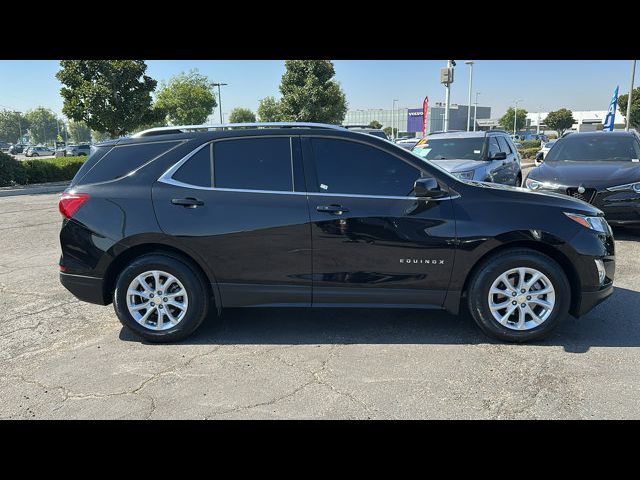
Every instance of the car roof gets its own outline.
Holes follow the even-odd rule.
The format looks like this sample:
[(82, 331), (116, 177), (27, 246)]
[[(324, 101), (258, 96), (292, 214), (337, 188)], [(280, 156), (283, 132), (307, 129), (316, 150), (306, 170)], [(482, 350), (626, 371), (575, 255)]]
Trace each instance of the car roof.
[(607, 131), (585, 132), (570, 132), (570, 134), (560, 138), (577, 137), (597, 137), (605, 135), (617, 137), (634, 136), (638, 134), (632, 131), (615, 130), (613, 131)]
[[(433, 139), (446, 138), (480, 138), (485, 136), (490, 132), (478, 131), (474, 132), (470, 131), (471, 132), (465, 131), (456, 131), (454, 132), (449, 132), (435, 133), (428, 136), (429, 140)], [(502, 131), (498, 133), (503, 133)]]

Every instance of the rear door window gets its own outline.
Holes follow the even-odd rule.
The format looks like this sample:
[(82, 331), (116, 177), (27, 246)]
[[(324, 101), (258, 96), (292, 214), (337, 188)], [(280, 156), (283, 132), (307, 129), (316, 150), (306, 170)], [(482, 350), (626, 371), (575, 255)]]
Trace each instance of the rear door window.
[(265, 137), (243, 139), (225, 140), (214, 143), (214, 187), (247, 190), (282, 191), (293, 191), (294, 187), (292, 162), (291, 137)]
[(212, 187), (212, 181), (211, 145), (207, 144), (188, 159), (176, 172), (172, 177), (175, 180), (190, 185), (205, 187)]
[(93, 167), (82, 177), (78, 177), (81, 183), (85, 184), (102, 182), (121, 178), (168, 151), (180, 144), (182, 142), (176, 141), (170, 142), (158, 142), (117, 146), (112, 148), (100, 158), (97, 162), (93, 162)]

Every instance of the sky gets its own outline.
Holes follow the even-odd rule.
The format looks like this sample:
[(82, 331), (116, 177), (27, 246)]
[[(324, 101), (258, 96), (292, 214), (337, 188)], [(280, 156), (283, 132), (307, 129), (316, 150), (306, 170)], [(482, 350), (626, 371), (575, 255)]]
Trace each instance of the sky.
[[(542, 60), (475, 60), (473, 78), (473, 92), (480, 91), (479, 105), (492, 107), (492, 118), (499, 118), (516, 99), (521, 99), (518, 108), (524, 108), (530, 112), (555, 110), (562, 107), (572, 110), (606, 110), (616, 85), (620, 85), (620, 94), (628, 92), (631, 73), (631, 61), (609, 60), (588, 61)], [(429, 96), (430, 104), (445, 100), (445, 87), (439, 83), (439, 68), (446, 66), (446, 60), (334, 60), (337, 80), (346, 94), (349, 109), (391, 108), (393, 99), (398, 99), (397, 108), (420, 108), (425, 96)], [(147, 74), (158, 81), (167, 80), (178, 73), (196, 69), (214, 81), (229, 84), (222, 88), (222, 111), (226, 114), (236, 107), (248, 108), (255, 112), (261, 98), (272, 95), (279, 98), (278, 88), (284, 69), (284, 61), (258, 60), (149, 60)], [(59, 92), (61, 86), (54, 75), (59, 69), (59, 62), (50, 60), (30, 60), (18, 61), (0, 60), (0, 108), (24, 111), (41, 106), (49, 108), (61, 116), (62, 102)], [(451, 103), (467, 104), (468, 98), (469, 67), (463, 63), (467, 60), (456, 60), (455, 76), (451, 91)], [(635, 86), (639, 86), (640, 67), (636, 71)]]

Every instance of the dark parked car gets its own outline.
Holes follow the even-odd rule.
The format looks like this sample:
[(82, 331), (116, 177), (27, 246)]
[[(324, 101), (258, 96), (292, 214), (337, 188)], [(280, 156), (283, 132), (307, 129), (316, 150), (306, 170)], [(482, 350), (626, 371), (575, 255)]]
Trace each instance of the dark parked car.
[(68, 145), (65, 150), (66, 152), (66, 156), (87, 156), (90, 154), (91, 144), (81, 144), (73, 145)]
[(611, 132), (574, 132), (557, 140), (542, 160), (542, 164), (530, 172), (525, 184), (529, 189), (537, 191), (549, 191), (569, 195), (594, 205), (604, 212), (608, 222), (613, 225), (640, 227), (640, 137), (636, 132), (615, 131)]
[(381, 129), (372, 128), (365, 126), (356, 126), (350, 125), (352, 126), (347, 126), (343, 127), (352, 131), (364, 134), (372, 135), (383, 139), (388, 140), (387, 134)]
[(512, 140), (507, 133), (500, 131), (478, 132), (465, 132), (440, 133), (429, 135), (415, 145), (412, 151), (415, 155), (433, 162), (445, 169), (457, 177), (466, 180), (472, 180), (497, 183), (508, 185), (521, 186), (522, 180), (520, 157)]
[(25, 149), (25, 145), (23, 144), (14, 144), (9, 148), (8, 153), (9, 153), (13, 155), (23, 153)]
[(7, 152), (10, 150), (11, 146), (12, 145), (6, 142), (0, 142), (0, 151), (3, 152)]
[(326, 124), (275, 124), (247, 124), (241, 129), (202, 127), (168, 127), (152, 129), (133, 136), (98, 144), (60, 199), (59, 208), (63, 218), (61, 232), (60, 280), (80, 300), (105, 305), (113, 301), (116, 314), (124, 325), (150, 341), (174, 341), (190, 335), (212, 311), (219, 313), (225, 307), (277, 306), (316, 307), (394, 307), (444, 310), (455, 314), (466, 305), (483, 332), (501, 339), (518, 342), (544, 337), (570, 312), (579, 317), (612, 293), (615, 265), (613, 236), (599, 209), (567, 196), (541, 194), (523, 189), (460, 179), (388, 141)]

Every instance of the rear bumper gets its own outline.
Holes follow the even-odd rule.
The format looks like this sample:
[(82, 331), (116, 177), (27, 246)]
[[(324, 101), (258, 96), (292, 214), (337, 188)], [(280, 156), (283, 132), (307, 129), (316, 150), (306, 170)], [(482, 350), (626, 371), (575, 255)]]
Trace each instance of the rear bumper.
[(109, 299), (105, 297), (102, 278), (98, 278), (62, 273), (61, 271), (60, 276), (60, 281), (62, 285), (74, 295), (77, 299), (90, 303), (105, 305), (111, 303)]

